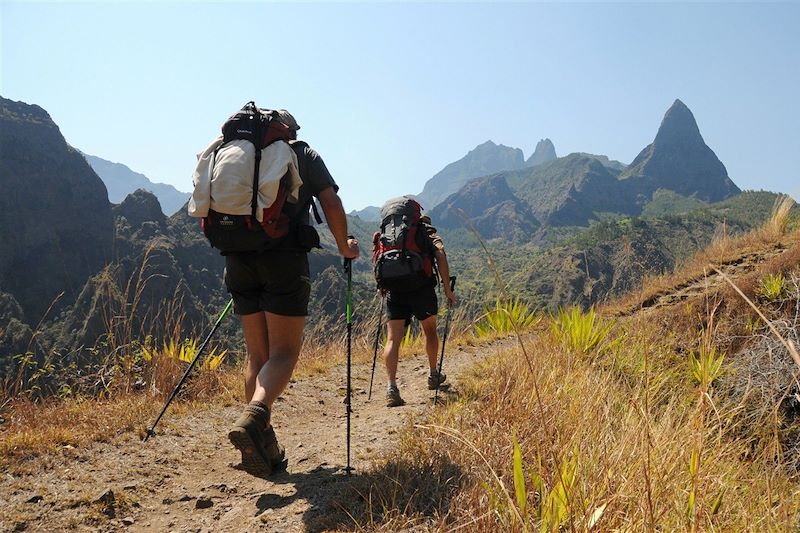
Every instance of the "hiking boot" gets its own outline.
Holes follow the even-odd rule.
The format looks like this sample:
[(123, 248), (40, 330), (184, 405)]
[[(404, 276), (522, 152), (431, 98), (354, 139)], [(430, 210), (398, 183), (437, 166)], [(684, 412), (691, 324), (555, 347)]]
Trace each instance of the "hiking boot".
[(266, 453), (265, 444), (265, 427), (269, 419), (269, 412), (266, 407), (250, 404), (245, 409), (228, 434), (229, 440), (241, 453), (241, 465), (243, 470), (252, 475), (259, 477), (268, 477), (272, 471), (272, 464)]
[(285, 448), (279, 444), (273, 426), (268, 426), (264, 433), (264, 451), (273, 471), (281, 468), (285, 468), (287, 464), (285, 453)]
[(429, 390), (434, 390), (447, 380), (447, 376), (443, 373), (436, 372), (429, 375), (427, 381), (427, 385)]
[(387, 407), (394, 407), (401, 406), (405, 404), (405, 402), (400, 395), (398, 387), (392, 387), (387, 390), (386, 403)]

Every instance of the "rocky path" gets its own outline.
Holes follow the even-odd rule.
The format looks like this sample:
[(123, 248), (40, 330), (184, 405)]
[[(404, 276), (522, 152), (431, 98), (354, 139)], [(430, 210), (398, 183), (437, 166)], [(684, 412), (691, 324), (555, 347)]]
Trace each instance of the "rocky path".
[[(236, 468), (240, 457), (227, 440), (227, 430), (239, 413), (240, 405), (204, 411), (181, 417), (166, 415), (155, 437), (142, 444), (135, 435), (122, 436), (112, 444), (96, 444), (81, 450), (68, 450), (61, 456), (50, 461), (53, 466), (34, 475), (0, 478), (0, 530), (57, 531), (61, 530), (214, 532), (219, 531), (297, 531), (346, 530), (354, 528), (342, 496), (384, 451), (393, 447), (400, 428), (411, 420), (431, 412), (433, 393), (426, 388), (427, 365), (422, 355), (401, 361), (399, 383), (407, 405), (395, 409), (384, 406), (385, 379), (379, 364), (371, 401), (367, 401), (370, 365), (353, 366), (352, 463), (356, 470), (352, 477), (345, 476), (345, 366), (336, 367), (329, 373), (293, 382), (274, 408), (273, 422), (280, 440), (287, 447), (288, 469), (263, 481)], [(512, 345), (508, 340), (490, 345), (449, 349), (444, 368), (451, 386), (439, 396), (450, 399), (458, 394), (458, 379), (475, 361)]]

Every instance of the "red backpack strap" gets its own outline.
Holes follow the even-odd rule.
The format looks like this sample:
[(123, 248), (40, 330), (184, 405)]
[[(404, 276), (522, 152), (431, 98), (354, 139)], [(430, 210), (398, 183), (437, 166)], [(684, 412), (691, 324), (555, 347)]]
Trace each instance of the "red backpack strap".
[(288, 175), (286, 175), (280, 181), (275, 201), (269, 207), (263, 208), (261, 225), (269, 237), (274, 238), (279, 238), (283, 237), (288, 233), (289, 225), (289, 217), (283, 211), (283, 207), (286, 201), (287, 195), (285, 181)]
[(380, 255), (381, 251), (380, 241), (381, 235), (381, 231), (377, 231), (373, 233), (372, 241), (373, 245), (372, 256), (372, 263), (376, 263)]

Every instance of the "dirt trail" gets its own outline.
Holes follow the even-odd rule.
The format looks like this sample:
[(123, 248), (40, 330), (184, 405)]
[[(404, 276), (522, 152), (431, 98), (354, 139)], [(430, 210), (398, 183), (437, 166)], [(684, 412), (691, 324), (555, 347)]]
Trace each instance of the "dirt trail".
[[(112, 444), (96, 444), (84, 449), (65, 450), (63, 456), (51, 460), (52, 467), (31, 476), (0, 478), (0, 530), (55, 531), (70, 529), (100, 531), (174, 531), (178, 532), (243, 531), (317, 531), (331, 526), (330, 514), (342, 514), (336, 501), (354, 480), (395, 443), (398, 429), (411, 419), (431, 412), (433, 393), (426, 388), (427, 365), (421, 355), (400, 362), (399, 384), (407, 405), (397, 408), (384, 407), (385, 378), (379, 363), (371, 402), (367, 400), (370, 365), (353, 366), (352, 463), (357, 472), (349, 479), (342, 473), (346, 461), (344, 389), (346, 370), (344, 366), (335, 367), (329, 373), (292, 382), (274, 408), (273, 423), (290, 460), (287, 470), (263, 481), (236, 468), (240, 457), (227, 440), (228, 427), (239, 415), (240, 405), (179, 417), (168, 414), (162, 421), (156, 437), (143, 444), (133, 435), (123, 436)], [(512, 345), (508, 340), (490, 345), (448, 349), (444, 368), (450, 385), (439, 397), (452, 398), (458, 394), (458, 379), (474, 362)], [(350, 530), (353, 524), (342, 520), (332, 526)]]
[[(710, 290), (724, 286), (727, 282), (716, 272), (709, 267), (707, 275), (685, 281), (680, 284), (658, 293), (637, 304), (616, 313), (617, 316), (627, 316), (637, 313), (655, 310), (665, 306), (671, 306), (693, 297), (708, 294)], [(785, 252), (790, 246), (781, 244), (772, 248), (742, 255), (734, 260), (718, 265), (717, 268), (732, 279), (750, 273), (761, 264)]]

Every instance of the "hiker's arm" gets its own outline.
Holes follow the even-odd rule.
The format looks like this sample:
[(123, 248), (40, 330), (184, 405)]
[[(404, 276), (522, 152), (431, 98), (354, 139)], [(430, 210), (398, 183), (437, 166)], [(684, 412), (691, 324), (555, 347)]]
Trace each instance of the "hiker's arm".
[(336, 241), (339, 252), (343, 257), (351, 259), (357, 258), (359, 255), (358, 240), (354, 239), (348, 239), (347, 221), (341, 201), (333, 187), (327, 187), (318, 194), (318, 198), (326, 219), (329, 228)]
[(444, 248), (437, 247), (436, 249), (435, 256), (439, 273), (444, 287), (444, 292), (451, 305), (455, 305), (456, 301), (455, 293), (450, 289), (450, 283), (449, 266)]

